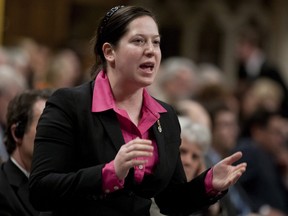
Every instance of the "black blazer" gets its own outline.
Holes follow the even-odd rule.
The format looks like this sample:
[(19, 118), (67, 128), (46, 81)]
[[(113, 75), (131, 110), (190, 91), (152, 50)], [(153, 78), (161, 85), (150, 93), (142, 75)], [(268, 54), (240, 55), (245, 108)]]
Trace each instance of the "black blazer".
[(38, 124), (37, 129), (30, 181), (31, 200), (37, 210), (53, 210), (54, 214), (63, 216), (79, 215), (83, 216), (88, 215), (148, 215), (151, 202), (150, 198), (154, 197), (161, 210), (166, 213), (178, 211), (189, 212), (198, 210), (217, 201), (218, 197), (211, 198), (206, 195), (204, 184), (205, 173), (192, 182), (187, 183), (179, 155), (180, 135), (180, 128), (177, 117), (173, 109), (167, 104), (160, 102), (168, 112), (161, 114), (160, 121), (162, 132), (158, 131), (156, 123), (150, 130), (157, 142), (159, 154), (159, 161), (153, 174), (145, 177), (141, 184), (134, 183), (133, 168), (125, 180), (125, 188), (104, 196), (102, 190), (102, 169), (104, 165), (114, 159), (121, 145), (125, 143), (121, 131), (115, 112), (110, 110), (100, 113), (91, 113), (93, 88), (94, 82), (89, 82), (71, 89), (60, 89), (47, 101), (46, 106)]
[(0, 174), (0, 216), (35, 216), (39, 214), (39, 212), (35, 210), (29, 201), (28, 179), (20, 169), (9, 159), (7, 162), (1, 165)]

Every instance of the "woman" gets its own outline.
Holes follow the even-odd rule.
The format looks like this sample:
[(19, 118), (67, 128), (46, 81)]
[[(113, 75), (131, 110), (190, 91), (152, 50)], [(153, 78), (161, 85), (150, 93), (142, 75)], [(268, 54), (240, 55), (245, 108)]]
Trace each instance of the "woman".
[(150, 198), (154, 197), (162, 212), (166, 213), (177, 212), (192, 212), (214, 203), (223, 195), (225, 190), (238, 179), (245, 170), (245, 162), (237, 167), (230, 165), (241, 157), (241, 153), (237, 153), (216, 165), (214, 168), (206, 171), (193, 181), (187, 183), (179, 155), (180, 131), (178, 120), (171, 106), (156, 100), (149, 96), (145, 88), (152, 83), (159, 68), (161, 57), (159, 31), (153, 14), (144, 8), (131, 6), (119, 6), (111, 9), (103, 18), (98, 28), (95, 43), (96, 62), (101, 62), (102, 68), (94, 80), (72, 89), (61, 89), (55, 92), (48, 102), (38, 125), (30, 181), (31, 200), (35, 207), (42, 211), (53, 211), (53, 215), (95, 215), (148, 215), (151, 202)]

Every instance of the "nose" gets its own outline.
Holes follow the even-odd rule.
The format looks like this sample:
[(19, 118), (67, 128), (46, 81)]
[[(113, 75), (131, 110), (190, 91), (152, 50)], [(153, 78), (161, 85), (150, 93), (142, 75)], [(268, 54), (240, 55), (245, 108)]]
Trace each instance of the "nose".
[(193, 163), (193, 162), (190, 156), (188, 155), (182, 155), (181, 157), (183, 165), (185, 166), (189, 166), (190, 167)]
[(151, 41), (150, 41), (146, 43), (145, 50), (145, 54), (148, 55), (153, 55), (155, 50), (154, 45)]

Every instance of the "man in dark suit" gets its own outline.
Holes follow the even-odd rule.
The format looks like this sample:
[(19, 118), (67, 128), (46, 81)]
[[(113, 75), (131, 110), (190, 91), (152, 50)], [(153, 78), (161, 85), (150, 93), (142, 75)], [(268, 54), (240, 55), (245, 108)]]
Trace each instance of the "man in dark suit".
[(240, 96), (251, 83), (257, 79), (262, 78), (267, 78), (272, 80), (276, 82), (282, 90), (283, 94), (283, 98), (281, 106), (281, 111), (284, 116), (288, 118), (288, 90), (287, 85), (284, 80), (281, 73), (277, 67), (269, 61), (267, 57), (264, 52), (260, 38), (260, 34), (256, 30), (252, 28), (245, 28), (241, 33), (237, 48), (237, 56), (239, 61), (238, 76), (238, 89)]
[(9, 157), (8, 161), (2, 164), (0, 170), (0, 216), (34, 216), (39, 215), (39, 212), (34, 209), (29, 201), (28, 180), (30, 170), (33, 151), (36, 128), (37, 123), (45, 105), (46, 101), (50, 95), (50, 91), (40, 91), (33, 90), (22, 93), (21, 95), (15, 97), (9, 104), (7, 118), (6, 147), (10, 157)]
[(279, 151), (284, 151), (284, 140), (281, 136), (281, 128), (279, 114), (277, 113), (265, 110), (259, 109), (252, 115), (247, 124), (247, 136), (241, 138), (238, 145), (235, 149), (235, 151), (243, 151), (243, 158), (239, 160), (245, 160), (249, 165), (246, 172), (239, 181), (239, 182), (252, 202), (252, 207), (254, 211), (258, 212), (262, 215), (287, 215), (288, 211), (287, 202), (288, 202), (287, 191), (283, 183), (281, 175), (279, 173), (279, 168), (276, 162)]

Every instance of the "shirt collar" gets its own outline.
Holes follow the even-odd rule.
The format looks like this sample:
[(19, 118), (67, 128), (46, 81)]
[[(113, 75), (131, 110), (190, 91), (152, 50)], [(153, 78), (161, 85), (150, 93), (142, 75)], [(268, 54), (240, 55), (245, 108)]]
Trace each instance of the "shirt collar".
[(21, 166), (12, 156), (10, 158), (13, 163), (20, 169), (27, 178), (29, 178), (30, 174), (30, 173)]
[[(100, 71), (95, 80), (94, 89), (93, 88), (92, 108), (92, 112), (100, 112), (116, 108), (115, 103), (115, 101), (113, 95), (108, 78), (103, 70), (101, 71)], [(153, 113), (157, 116), (159, 117), (159, 113), (167, 112), (167, 110), (162, 106), (153, 98), (149, 95), (146, 89), (144, 87), (143, 94), (143, 106), (144, 106)]]

